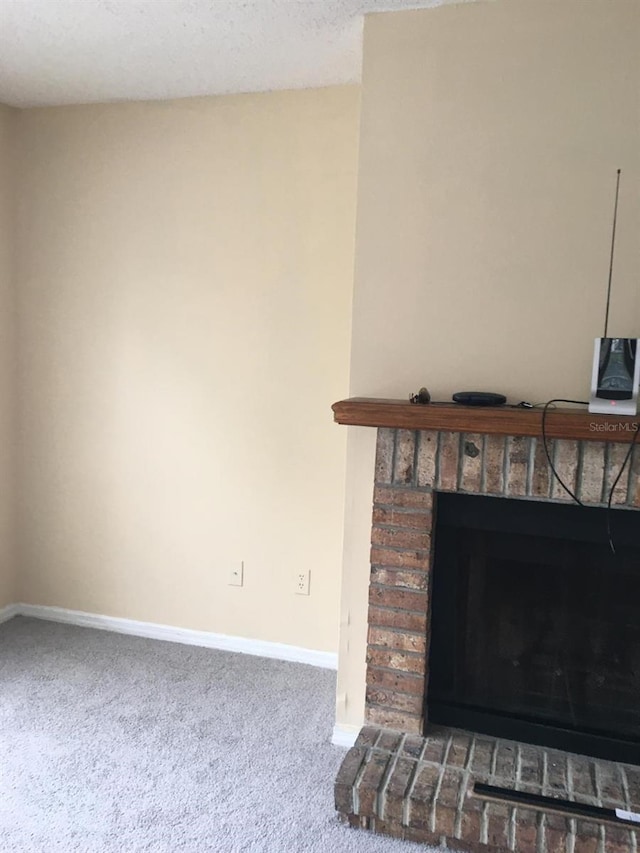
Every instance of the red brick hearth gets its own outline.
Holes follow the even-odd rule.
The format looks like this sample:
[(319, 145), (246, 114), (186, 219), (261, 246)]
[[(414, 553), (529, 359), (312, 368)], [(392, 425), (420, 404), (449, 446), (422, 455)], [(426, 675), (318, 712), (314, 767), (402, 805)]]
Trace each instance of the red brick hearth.
[[(553, 477), (540, 437), (541, 413), (503, 409), (500, 414), (457, 407), (413, 406), (396, 402), (355, 400), (334, 405), (337, 422), (378, 426), (372, 518), (366, 689), (366, 727), (346, 757), (336, 781), (336, 808), (349, 823), (408, 839), (442, 843), (455, 850), (532, 853), (617, 853), (638, 850), (635, 829), (481, 800), (472, 794), (473, 782), (490, 781), (499, 786), (640, 812), (640, 769), (432, 726), (423, 718), (427, 692), (432, 552), (437, 492), (453, 492), (566, 503), (571, 500)], [(633, 432), (623, 422), (579, 412), (548, 413), (548, 445), (556, 470), (586, 505), (606, 506), (610, 489), (626, 455)], [(640, 447), (634, 447), (631, 461), (615, 488), (613, 504), (631, 509), (640, 507)]]

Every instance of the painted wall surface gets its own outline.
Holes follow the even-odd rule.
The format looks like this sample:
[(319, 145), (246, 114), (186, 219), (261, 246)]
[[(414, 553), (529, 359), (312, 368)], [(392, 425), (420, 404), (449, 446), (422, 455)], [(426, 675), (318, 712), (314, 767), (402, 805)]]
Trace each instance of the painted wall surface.
[[(346, 444), (347, 434), (332, 423), (330, 404), (347, 394), (354, 248), (359, 87), (147, 103), (28, 110), (20, 114), (20, 372), (23, 432), (21, 524), (22, 600), (332, 651), (337, 650)], [(311, 570), (311, 596), (295, 595), (297, 571)], [(230, 571), (244, 560), (244, 588), (229, 587)]]
[[(640, 336), (640, 3), (628, 0), (500, 0), (370, 17), (366, 20), (350, 395), (404, 398), (425, 384), (436, 400), (448, 400), (455, 390), (496, 390), (513, 400), (545, 401), (556, 396), (586, 400), (590, 382), (593, 337), (602, 334), (616, 170), (622, 168), (610, 334)], [(337, 721), (356, 726), (362, 721), (369, 540), (375, 430), (350, 427)]]
[(0, 608), (15, 601), (15, 521), (14, 517), (16, 444), (15, 345), (14, 282), (13, 181), (14, 172), (12, 139), (16, 112), (0, 105)]

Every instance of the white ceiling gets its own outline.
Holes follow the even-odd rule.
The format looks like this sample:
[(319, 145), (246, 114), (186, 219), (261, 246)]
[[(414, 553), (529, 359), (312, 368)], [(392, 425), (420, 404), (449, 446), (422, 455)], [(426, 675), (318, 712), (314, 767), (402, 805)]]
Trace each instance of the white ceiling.
[(364, 13), (436, 6), (451, 0), (0, 0), (0, 103), (19, 107), (127, 100), (176, 98), (200, 95), (310, 87), (356, 82), (360, 80), (363, 17)]

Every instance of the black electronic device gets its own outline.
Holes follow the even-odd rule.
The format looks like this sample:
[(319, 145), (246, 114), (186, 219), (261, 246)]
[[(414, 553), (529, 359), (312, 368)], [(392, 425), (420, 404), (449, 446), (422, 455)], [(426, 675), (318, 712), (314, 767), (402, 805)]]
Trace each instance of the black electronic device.
[(471, 391), (465, 391), (463, 392), (457, 392), (453, 394), (452, 398), (454, 402), (464, 405), (475, 406), (498, 406), (506, 404), (506, 397), (501, 394), (489, 392)]

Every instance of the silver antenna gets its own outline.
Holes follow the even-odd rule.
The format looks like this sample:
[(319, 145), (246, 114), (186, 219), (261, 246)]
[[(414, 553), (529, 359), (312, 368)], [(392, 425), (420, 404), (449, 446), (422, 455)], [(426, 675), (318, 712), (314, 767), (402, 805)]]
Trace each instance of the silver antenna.
[(617, 169), (617, 176), (614, 209), (611, 248), (608, 284), (606, 307), (604, 331), (604, 338), (607, 338), (609, 312), (611, 291), (614, 254), (617, 217), (619, 192), (621, 169)]

